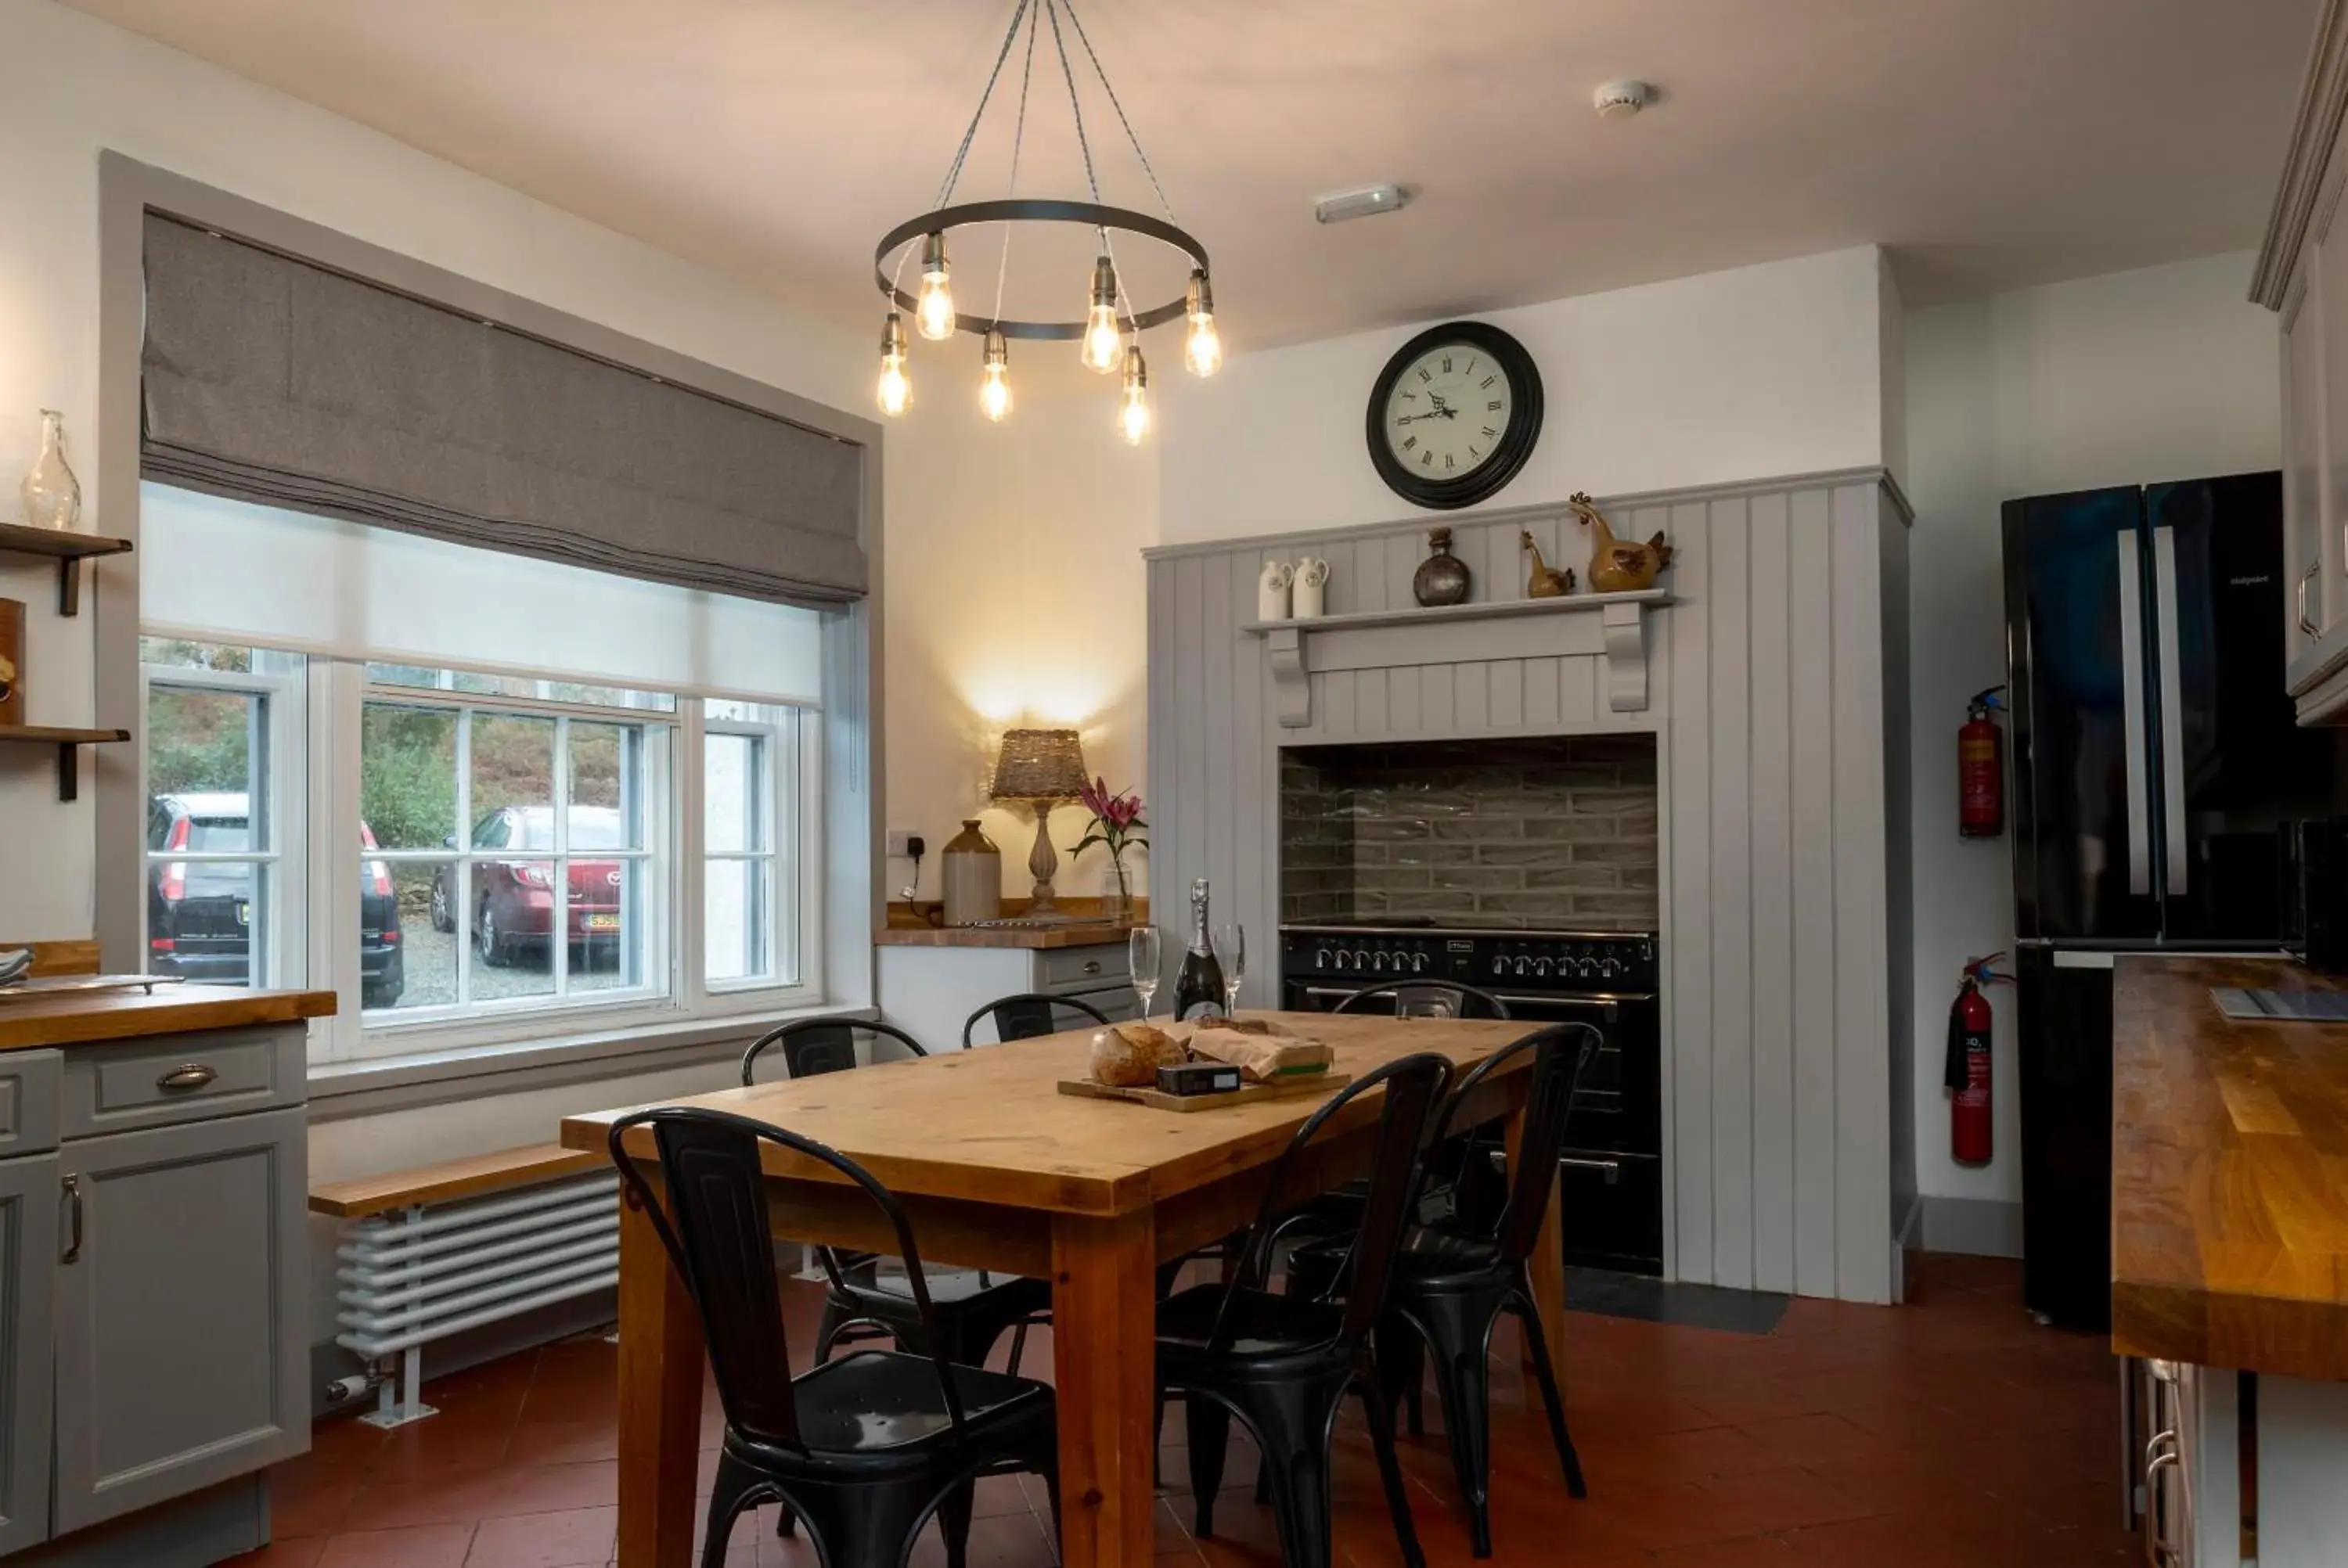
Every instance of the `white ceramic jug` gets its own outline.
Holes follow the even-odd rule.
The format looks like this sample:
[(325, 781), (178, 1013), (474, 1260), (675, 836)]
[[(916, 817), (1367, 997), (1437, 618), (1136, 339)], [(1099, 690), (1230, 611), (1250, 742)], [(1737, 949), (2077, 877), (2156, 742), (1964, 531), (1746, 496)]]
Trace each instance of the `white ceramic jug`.
[(1290, 619), (1290, 591), (1294, 574), (1294, 568), (1286, 561), (1272, 560), (1264, 563), (1259, 578), (1258, 620), (1265, 622)]
[(1324, 611), (1325, 589), (1331, 569), (1329, 561), (1324, 559), (1306, 557), (1299, 559), (1294, 565), (1292, 618), (1302, 620), (1320, 617)]

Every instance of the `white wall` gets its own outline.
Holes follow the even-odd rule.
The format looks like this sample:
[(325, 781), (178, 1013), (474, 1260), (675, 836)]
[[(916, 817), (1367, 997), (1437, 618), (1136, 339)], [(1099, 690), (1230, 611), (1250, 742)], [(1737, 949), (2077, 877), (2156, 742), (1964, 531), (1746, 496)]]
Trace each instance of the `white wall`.
[[(868, 406), (871, 349), (864, 335), (795, 314), (754, 291), (472, 175), (365, 128), (44, 0), (0, 0), (0, 55), (21, 65), (0, 104), (0, 140), (10, 149), (0, 212), (0, 516), (15, 516), (15, 479), (35, 456), (41, 405), (65, 410), (92, 528), (106, 530), (109, 498), (97, 488), (98, 152), (108, 148), (790, 391), (860, 413)], [(313, 1135), (313, 1176), (325, 1180), (551, 1137), (561, 1112), (724, 1084), (731, 1073), (723, 1067), (322, 1125)], [(87, 936), (95, 917), (91, 800), (60, 805), (47, 758), (14, 753), (0, 760), (0, 940)], [(54, 617), (54, 575), (36, 565), (0, 563), (0, 594), (28, 602), (28, 716), (34, 723), (137, 724), (137, 716), (92, 713), (92, 637), (105, 607), (69, 622)], [(884, 484), (893, 522), (901, 513), (896, 492), (920, 498), (918, 440), (891, 430)]]
[(2240, 253), (1952, 303), (1908, 313), (1905, 323), (1909, 466), (1902, 477), (1917, 515), (1911, 544), (1911, 745), (1915, 886), (1915, 1100), (1919, 1190), (1927, 1195), (2015, 1203), (2021, 1194), (2011, 991), (1990, 993), (1997, 1017), (1995, 1159), (1983, 1168), (1952, 1163), (1941, 1061), (1947, 1010), (1964, 958), (2013, 947), (2010, 838), (1963, 841), (1956, 835), (1955, 736), (1969, 695), (2001, 680), (2005, 670), (1999, 504), (2024, 496), (2273, 467), (2280, 464), (2278, 338), (2273, 316), (2245, 301), (2252, 257)]
[[(1578, 489), (1601, 496), (1693, 487), (1884, 463), (1897, 445), (1887, 441), (1885, 313), (1889, 282), (1879, 251), (1870, 246), (1480, 315), (1520, 338), (1540, 368), (1546, 398), (1543, 435), (1524, 469), (1488, 507), (1557, 502)], [(1367, 458), (1363, 412), (1373, 384), (1386, 360), (1425, 323), (1232, 357), (1211, 383), (1174, 375), (1164, 394), (1160, 539), (1168, 544), (1392, 519), (1411, 510), (1378, 479)]]
[[(899, 424), (922, 447), (924, 462), (891, 468), (887, 576), (889, 826), (920, 833), (928, 840), (921, 897), (938, 897), (941, 851), (963, 817), (976, 815), (1003, 855), (1004, 892), (1024, 897), (1033, 886), (1026, 861), (1035, 838), (1032, 810), (1007, 811), (986, 804), (995, 747), (1004, 729), (1027, 726), (1078, 728), (1088, 769), (1117, 790), (1144, 783), (1147, 648), (1141, 548), (1156, 541), (1159, 444), (1128, 446), (1113, 429), (1114, 387), (1087, 376), (1056, 397), (1022, 396), (1004, 425), (989, 425), (975, 410), (975, 364), (923, 359), (916, 347), (917, 405)], [(1053, 835), (1063, 855), (1056, 891), (1086, 896), (1115, 888), (1105, 850), (1067, 858), (1088, 817), (1074, 804), (1053, 813)], [(1147, 853), (1128, 852), (1137, 894), (1147, 889)], [(885, 887), (896, 899), (911, 867), (892, 860)]]

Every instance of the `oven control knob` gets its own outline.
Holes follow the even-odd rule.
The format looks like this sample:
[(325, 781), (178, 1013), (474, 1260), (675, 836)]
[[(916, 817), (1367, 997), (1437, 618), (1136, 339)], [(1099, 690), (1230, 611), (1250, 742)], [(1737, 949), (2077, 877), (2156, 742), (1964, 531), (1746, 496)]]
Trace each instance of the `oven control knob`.
[(1334, 952), (1333, 965), (1334, 969), (1341, 972), (1348, 968), (1348, 960), (1349, 955), (1341, 948)]
[(1601, 975), (1611, 979), (1623, 973), (1624, 966), (1615, 958), (1610, 954), (1600, 961), (1599, 970)]
[(1388, 955), (1383, 951), (1379, 951), (1373, 956), (1371, 968), (1375, 971), (1383, 972), (1388, 965)]
[(1505, 976), (1508, 971), (1508, 959), (1503, 956), (1495, 956), (1492, 960), (1491, 968), (1492, 974), (1497, 977)]
[(1411, 954), (1410, 966), (1412, 973), (1419, 973), (1425, 971), (1426, 961), (1426, 958), (1424, 952)]
[(1534, 961), (1533, 971), (1537, 977), (1547, 978), (1550, 972), (1551, 961), (1546, 957), (1540, 957)]
[(1520, 955), (1513, 960), (1513, 973), (1516, 977), (1522, 978), (1528, 974), (1529, 966), (1528, 958)]
[(1323, 948), (1315, 950), (1314, 962), (1315, 969), (1325, 969), (1330, 967), (1331, 954), (1328, 948)]

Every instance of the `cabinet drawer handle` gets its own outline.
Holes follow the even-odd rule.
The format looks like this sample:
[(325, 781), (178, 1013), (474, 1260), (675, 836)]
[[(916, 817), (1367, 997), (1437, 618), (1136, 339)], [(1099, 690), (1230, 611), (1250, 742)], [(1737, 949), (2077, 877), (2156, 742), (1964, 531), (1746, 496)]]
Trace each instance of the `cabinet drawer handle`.
[(69, 1265), (77, 1261), (84, 1240), (84, 1210), (79, 1174), (70, 1173), (62, 1178), (62, 1200), (66, 1205), (67, 1216), (67, 1241), (60, 1258), (61, 1263)]
[(1083, 972), (1087, 975), (1097, 975), (1102, 971), (1102, 964), (1100, 960), (1087, 960), (1084, 966)]
[(203, 1063), (187, 1063), (164, 1073), (156, 1080), (158, 1089), (164, 1091), (176, 1091), (200, 1089), (212, 1082), (217, 1077), (216, 1070)]
[(1619, 1183), (1621, 1172), (1620, 1160), (1596, 1159), (1574, 1156), (1562, 1156), (1560, 1161), (1561, 1166), (1601, 1172), (1606, 1184), (1611, 1186)]
[(2296, 612), (2298, 628), (2310, 638), (2320, 636), (2320, 629), (2314, 622), (2309, 608), (2309, 589), (2320, 574), (2322, 564), (2320, 560), (2313, 564), (2299, 578), (2296, 589)]

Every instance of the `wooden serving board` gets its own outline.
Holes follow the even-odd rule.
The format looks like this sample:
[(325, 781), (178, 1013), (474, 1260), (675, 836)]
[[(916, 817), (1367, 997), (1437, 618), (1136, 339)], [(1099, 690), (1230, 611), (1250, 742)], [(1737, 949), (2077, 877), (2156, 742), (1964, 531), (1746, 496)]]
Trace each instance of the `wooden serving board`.
[(1333, 1071), (1275, 1084), (1246, 1084), (1235, 1091), (1189, 1096), (1173, 1095), (1152, 1087), (1113, 1087), (1085, 1080), (1062, 1080), (1056, 1084), (1060, 1094), (1086, 1098), (1124, 1101), (1177, 1112), (1193, 1112), (1254, 1102), (1330, 1092), (1352, 1081), (1352, 1074)]

